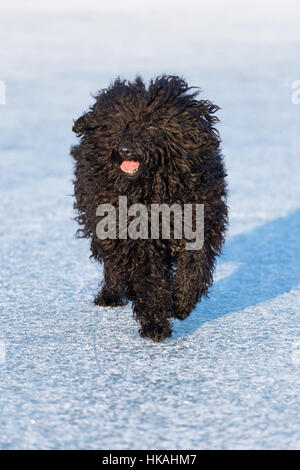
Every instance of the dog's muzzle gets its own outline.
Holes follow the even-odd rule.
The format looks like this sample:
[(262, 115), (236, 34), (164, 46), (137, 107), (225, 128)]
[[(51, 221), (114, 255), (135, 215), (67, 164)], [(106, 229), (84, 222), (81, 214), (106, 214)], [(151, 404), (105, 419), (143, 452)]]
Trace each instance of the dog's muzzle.
[(121, 145), (118, 147), (118, 151), (119, 155), (123, 161), (120, 166), (121, 170), (129, 175), (133, 175), (138, 172), (139, 166), (140, 166), (140, 162), (128, 159), (132, 158), (133, 152), (132, 148), (128, 145)]

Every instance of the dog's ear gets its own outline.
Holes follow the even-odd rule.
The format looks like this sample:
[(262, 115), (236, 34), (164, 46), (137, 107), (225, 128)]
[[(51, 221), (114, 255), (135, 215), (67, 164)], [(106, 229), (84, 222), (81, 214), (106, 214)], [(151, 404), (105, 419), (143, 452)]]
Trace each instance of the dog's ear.
[(214, 115), (220, 108), (209, 100), (199, 100), (196, 105), (197, 111), (199, 117), (205, 119), (205, 121), (211, 125), (219, 121), (218, 117)]
[(84, 114), (84, 115), (75, 120), (73, 124), (72, 131), (76, 133), (79, 136), (83, 135), (87, 130), (88, 129), (86, 117), (86, 114)]
[(206, 100), (201, 100), (197, 101), (195, 100), (192, 107), (194, 112), (193, 114), (196, 118), (194, 121), (194, 127), (198, 129), (195, 135), (196, 135), (199, 143), (202, 147), (212, 151), (216, 151), (220, 144), (220, 139), (218, 130), (215, 128), (215, 124), (218, 123), (219, 119), (215, 114), (220, 108), (216, 105), (210, 101)]
[(99, 126), (99, 124), (97, 118), (97, 114), (96, 116), (93, 110), (86, 113), (80, 117), (75, 121), (74, 122), (72, 129), (78, 136), (82, 136), (90, 130), (94, 129)]

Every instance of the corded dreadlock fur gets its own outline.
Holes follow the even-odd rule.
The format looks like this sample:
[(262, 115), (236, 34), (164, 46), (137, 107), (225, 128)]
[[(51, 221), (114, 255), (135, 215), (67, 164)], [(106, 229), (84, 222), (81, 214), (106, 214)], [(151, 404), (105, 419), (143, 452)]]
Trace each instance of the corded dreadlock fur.
[[(164, 75), (152, 80), (147, 88), (140, 76), (131, 82), (117, 78), (107, 89), (101, 90), (95, 97), (95, 103), (86, 113), (74, 122), (73, 130), (80, 138), (80, 143), (72, 148), (71, 152), (75, 162), (75, 207), (78, 213), (77, 219), (80, 225), (79, 235), (90, 238), (92, 257), (104, 264), (104, 284), (95, 299), (95, 304), (103, 306), (123, 306), (128, 300), (132, 301), (134, 314), (140, 325), (140, 335), (158, 341), (171, 336), (173, 318), (185, 319), (212, 284), (215, 259), (222, 247), (227, 220), (225, 172), (220, 151), (220, 138), (215, 126), (218, 120), (214, 113), (220, 108), (210, 101), (197, 99), (198, 91), (190, 88), (181, 77)], [(99, 221), (96, 210), (100, 204), (110, 203), (118, 210), (119, 196), (127, 196), (128, 206), (139, 202), (149, 208), (151, 204), (204, 204), (204, 244), (200, 250), (186, 250), (184, 240), (176, 239), (171, 234), (171, 239), (110, 239), (102, 240), (97, 237), (96, 228)], [(128, 174), (120, 168), (125, 159), (140, 163), (136, 174)]]

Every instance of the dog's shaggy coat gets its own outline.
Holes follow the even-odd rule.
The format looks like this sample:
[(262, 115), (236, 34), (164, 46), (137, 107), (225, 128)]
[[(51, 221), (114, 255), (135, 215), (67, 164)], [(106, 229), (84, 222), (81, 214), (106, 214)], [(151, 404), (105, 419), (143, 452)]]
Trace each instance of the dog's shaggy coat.
[[(212, 284), (215, 259), (222, 247), (227, 220), (225, 172), (219, 147), (220, 143), (219, 135), (214, 126), (218, 120), (214, 113), (220, 108), (209, 101), (197, 99), (198, 92), (192, 92), (184, 80), (175, 76), (161, 76), (151, 81), (148, 89), (139, 76), (132, 83), (118, 79), (107, 89), (100, 91), (94, 104), (88, 112), (74, 122), (73, 130), (81, 139), (79, 145), (73, 147), (71, 152), (75, 160), (75, 207), (78, 212), (79, 232), (82, 236), (91, 238), (91, 250), (93, 258), (104, 263), (104, 274), (105, 282), (95, 299), (95, 304), (103, 306), (121, 306), (131, 299), (135, 317), (140, 323), (140, 335), (158, 341), (170, 336), (172, 331), (171, 318), (185, 319)], [(95, 215), (99, 204), (110, 203), (118, 209), (120, 195), (127, 196), (128, 204), (142, 203), (148, 208), (153, 204), (204, 204), (204, 244), (200, 250), (186, 250), (184, 239), (175, 239), (171, 232), (171, 239), (110, 239), (102, 240), (97, 237), (96, 228), (99, 218)], [(136, 172), (122, 171), (132, 164), (138, 167)]]

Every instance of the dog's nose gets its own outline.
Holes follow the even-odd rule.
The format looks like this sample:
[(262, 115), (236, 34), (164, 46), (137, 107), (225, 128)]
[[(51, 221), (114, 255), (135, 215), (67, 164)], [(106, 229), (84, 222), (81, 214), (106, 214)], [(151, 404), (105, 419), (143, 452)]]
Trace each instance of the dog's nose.
[(123, 159), (127, 159), (131, 157), (132, 153), (132, 148), (130, 146), (126, 145), (120, 145), (118, 149), (118, 151), (120, 155)]

